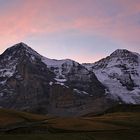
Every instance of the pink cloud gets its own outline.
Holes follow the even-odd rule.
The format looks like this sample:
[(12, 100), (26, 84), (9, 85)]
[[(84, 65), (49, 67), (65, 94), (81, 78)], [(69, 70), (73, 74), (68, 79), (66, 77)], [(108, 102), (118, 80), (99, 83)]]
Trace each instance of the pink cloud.
[(37, 1), (36, 1), (35, 5), (33, 0), (28, 0), (30, 1), (25, 0), (24, 3), (15, 9), (12, 8), (7, 11), (2, 15), (0, 15), (1, 20), (0, 23), (0, 36), (1, 36), (0, 40), (1, 46), (1, 50), (3, 50), (3, 46), (7, 45), (7, 44), (11, 45), (13, 43), (17, 43), (17, 41), (20, 41), (29, 35), (36, 33), (38, 33), (40, 29), (38, 28), (34, 22), (36, 18), (36, 14), (38, 13), (38, 9), (40, 9), (42, 5), (43, 0)]
[[(21, 40), (30, 36), (49, 34), (62, 33), (69, 30), (73, 29), (86, 34), (92, 34), (104, 37), (109, 39), (114, 40), (128, 44), (135, 43), (140, 44), (139, 38), (140, 34), (140, 25), (136, 24), (131, 21), (131, 16), (140, 12), (140, 4), (137, 0), (131, 1), (133, 0), (118, 0), (114, 1), (117, 2), (123, 10), (123, 12), (119, 12), (117, 16), (106, 16), (105, 6), (100, 7), (97, 1), (95, 0), (93, 5), (88, 5), (94, 0), (81, 0), (81, 3), (71, 0), (66, 2), (65, 0), (60, 0), (59, 2), (56, 0), (26, 0), (15, 9), (11, 9), (6, 12), (2, 15), (0, 15), (1, 20), (0, 25), (0, 33), (1, 39), (0, 37), (1, 46), (4, 46), (8, 44), (16, 43)], [(93, 10), (93, 15), (86, 16), (86, 10), (88, 15), (90, 12), (88, 14), (88, 7), (95, 9)]]

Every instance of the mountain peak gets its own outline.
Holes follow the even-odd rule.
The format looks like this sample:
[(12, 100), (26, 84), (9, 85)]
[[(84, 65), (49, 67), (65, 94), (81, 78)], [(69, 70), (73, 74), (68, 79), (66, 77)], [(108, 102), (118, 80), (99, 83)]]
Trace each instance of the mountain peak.
[(6, 56), (4, 55), (9, 56), (19, 56), (28, 55), (26, 56), (31, 55), (38, 57), (41, 57), (41, 55), (39, 54), (33, 49), (26, 44), (22, 42), (19, 43), (14, 45), (5, 50), (5, 52), (1, 55)]
[(124, 60), (129, 60), (127, 61), (131, 60), (134, 64), (135, 62), (138, 63), (139, 55), (138, 53), (132, 52), (125, 49), (117, 49), (117, 50), (113, 52), (110, 56), (112, 58), (120, 58)]
[(126, 56), (127, 56), (133, 53), (131, 52), (126, 49), (118, 49), (114, 51), (110, 56), (123, 56), (121, 57)]
[(28, 45), (23, 42), (21, 42), (14, 45), (15, 46), (27, 48), (30, 48)]
[(18, 43), (7, 49), (10, 50), (28, 50), (35, 51), (33, 49), (26, 44), (22, 42)]

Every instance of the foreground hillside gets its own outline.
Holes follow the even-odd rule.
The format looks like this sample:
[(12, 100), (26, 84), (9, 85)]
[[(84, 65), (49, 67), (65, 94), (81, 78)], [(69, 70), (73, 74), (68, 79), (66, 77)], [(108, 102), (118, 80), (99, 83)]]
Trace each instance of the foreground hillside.
[(100, 116), (96, 116), (76, 117), (61, 117), (43, 116), (32, 114), (27, 113), (8, 110), (2, 109), (0, 109), (0, 129), (1, 133), (0, 135), (0, 139), (4, 140), (15, 139), (13, 140), (19, 139), (28, 140), (34, 139), (39, 140), (37, 139), (44, 140), (67, 140), (71, 139), (76, 140), (94, 140), (92, 139), (99, 140), (139, 140), (140, 136), (140, 106), (135, 107), (133, 108), (138, 108), (134, 111), (130, 110), (134, 107), (131, 106), (131, 109), (124, 112), (119, 109), (124, 107), (120, 107), (112, 108), (113, 112), (109, 111), (110, 112)]
[(18, 139), (23, 140), (139, 140), (140, 135), (138, 130), (134, 131), (129, 130), (127, 131), (119, 131), (111, 132), (113, 131), (105, 132), (89, 132), (79, 133), (81, 132), (75, 133), (63, 133), (47, 134), (30, 134), (22, 135), (24, 134), (16, 135), (4, 135), (0, 136), (0, 139), (5, 140), (20, 140)]

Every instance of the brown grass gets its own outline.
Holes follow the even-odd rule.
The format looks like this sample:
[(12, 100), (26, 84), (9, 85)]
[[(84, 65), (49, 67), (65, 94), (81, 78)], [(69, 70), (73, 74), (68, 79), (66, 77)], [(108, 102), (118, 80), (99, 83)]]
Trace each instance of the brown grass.
[(8, 125), (12, 125), (18, 123), (25, 122), (29, 121), (28, 122), (40, 121), (45, 120), (49, 117), (46, 116), (34, 114), (23, 112), (16, 111), (14, 110), (4, 109), (0, 109), (0, 127), (3, 127)]

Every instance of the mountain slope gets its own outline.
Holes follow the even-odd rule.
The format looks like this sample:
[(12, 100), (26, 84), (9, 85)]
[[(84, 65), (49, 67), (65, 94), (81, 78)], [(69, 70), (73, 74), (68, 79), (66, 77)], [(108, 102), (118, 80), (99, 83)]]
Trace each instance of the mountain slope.
[(19, 110), (23, 110), (40, 113), (45, 113), (59, 115), (81, 115), (86, 114), (90, 112), (100, 112), (108, 107), (108, 102), (105, 96), (105, 87), (99, 82), (94, 73), (88, 70), (83, 66), (76, 62), (71, 60), (54, 60), (46, 58), (42, 56), (22, 42), (7, 49), (0, 57), (0, 106), (6, 108), (13, 108)]
[(95, 63), (91, 64), (84, 64), (85, 67), (90, 70), (94, 72), (100, 82), (102, 82), (108, 89), (108, 96), (109, 96), (115, 100), (119, 101), (121, 103), (140, 104), (140, 55), (136, 53), (123, 49), (118, 49), (109, 56)]

